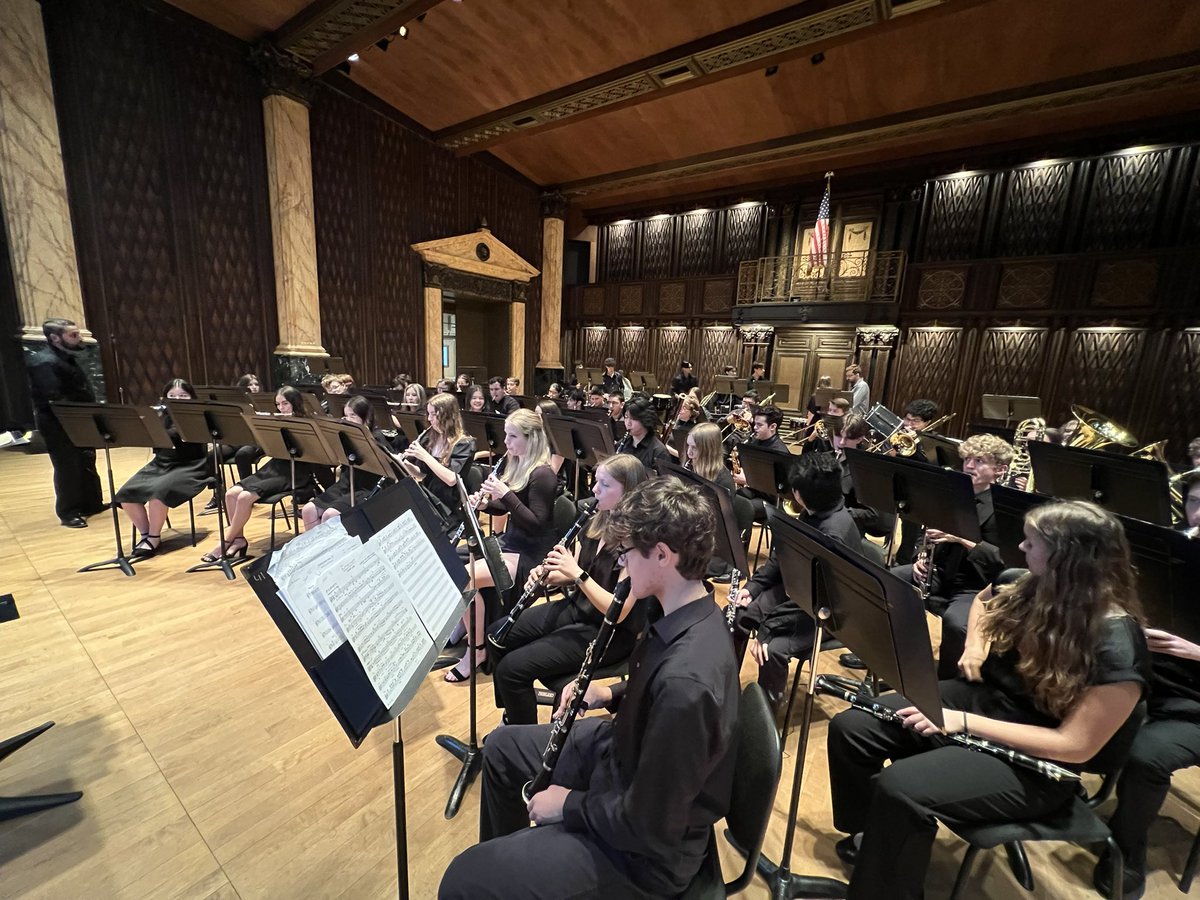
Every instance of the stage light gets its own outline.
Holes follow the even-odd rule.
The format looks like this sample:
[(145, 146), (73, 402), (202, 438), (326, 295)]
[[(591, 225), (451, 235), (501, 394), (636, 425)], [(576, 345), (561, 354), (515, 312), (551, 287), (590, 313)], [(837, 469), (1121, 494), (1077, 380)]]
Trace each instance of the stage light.
[(347, 61), (351, 63), (357, 62), (361, 59), (358, 53), (353, 53), (348, 56)]

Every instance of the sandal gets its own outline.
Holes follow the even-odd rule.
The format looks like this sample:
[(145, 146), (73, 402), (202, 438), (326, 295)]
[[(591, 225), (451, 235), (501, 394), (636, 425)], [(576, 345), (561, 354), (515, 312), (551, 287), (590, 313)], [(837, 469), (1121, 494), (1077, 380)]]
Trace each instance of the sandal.
[(244, 537), (236, 537), (230, 541), (224, 550), (223, 559), (230, 560), (239, 558), (246, 559), (248, 552), (248, 540)]
[[(444, 680), (448, 683), (462, 683), (467, 681), (470, 677), (470, 670), (464, 673), (456, 665), (449, 669), (444, 676)], [(482, 674), (486, 674), (487, 660), (486, 651), (480, 651), (476, 653), (475, 666), (478, 671)], [(479, 652), (484, 653), (483, 659), (479, 658)], [(459, 661), (460, 663), (466, 659), (465, 653), (463, 659)]]
[[(135, 545), (130, 556), (133, 559), (145, 559), (153, 556), (158, 552), (161, 542), (160, 535), (152, 535), (146, 534)], [(151, 543), (152, 540), (159, 543)]]

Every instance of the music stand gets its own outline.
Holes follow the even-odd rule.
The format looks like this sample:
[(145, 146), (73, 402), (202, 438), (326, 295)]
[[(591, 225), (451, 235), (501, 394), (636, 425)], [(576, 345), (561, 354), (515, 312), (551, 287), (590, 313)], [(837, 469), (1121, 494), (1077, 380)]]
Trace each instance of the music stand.
[[(731, 376), (722, 376), (713, 376), (714, 392), (719, 395), (733, 396), (736, 390), (735, 386), (738, 380)], [(743, 386), (746, 381), (742, 380)]]
[(1004, 420), (1006, 427), (1011, 426), (1014, 420), (1018, 422), (1031, 418), (1042, 417), (1042, 407), (1041, 398), (1034, 396), (989, 394), (984, 393), (981, 400), (983, 418)]
[(646, 392), (652, 394), (661, 392), (661, 385), (657, 377), (656, 373), (648, 371), (639, 373), (642, 376), (643, 386)]
[(1164, 464), (1156, 460), (1138, 458), (1101, 451), (1066, 447), (1045, 442), (1030, 442), (1028, 445), (1037, 491), (1063, 499), (1080, 499), (1096, 503), (1115, 513), (1161, 526), (1169, 526), (1172, 522), (1168, 471)]
[[(776, 510), (770, 521), (775, 550), (787, 596), (814, 619), (815, 627), (796, 758), (783, 853), (778, 866), (762, 855), (757, 869), (770, 884), (772, 899), (800, 897), (844, 897), (847, 885), (835, 879), (792, 874), (791, 859), (815, 696), (819, 683), (817, 668), (824, 631), (829, 631), (938, 725), (942, 725), (941, 702), (923, 605), (910, 585), (813, 528)], [(797, 667), (789, 700), (788, 718), (798, 689), (802, 666)]]
[(250, 392), (244, 388), (224, 386), (197, 386), (196, 391), (196, 399), (221, 402), (247, 403)]
[(739, 461), (746, 480), (746, 487), (768, 497), (791, 497), (791, 471), (799, 460), (797, 455), (762, 449), (747, 443), (737, 445)]
[(114, 447), (171, 448), (173, 444), (159, 416), (148, 407), (110, 404), (53, 402), (51, 407), (73, 445), (79, 448), (103, 449), (105, 458), (116, 549), (115, 558), (84, 566), (78, 572), (88, 572), (115, 566), (127, 576), (135, 575), (131, 560), (124, 555), (123, 550), (110, 451)]
[(847, 448), (844, 452), (850, 467), (858, 502), (882, 512), (894, 512), (909, 521), (977, 542), (981, 537), (971, 478), (965, 473), (947, 470), (906, 459)]
[[(926, 454), (932, 463), (944, 468), (949, 468), (957, 471), (961, 469), (962, 460), (957, 451), (962, 441), (926, 431), (919, 433), (918, 439), (927, 446)], [(933, 452), (929, 453), (930, 448)]]
[[(749, 575), (746, 549), (741, 540), (740, 533), (729, 492), (714, 482), (673, 462), (659, 461), (656, 467), (659, 475), (676, 477), (685, 483), (697, 487), (709, 497), (717, 514), (715, 531), (716, 541), (715, 555), (729, 563), (736, 572)], [(737, 595), (737, 578), (732, 578), (730, 597)]]
[(585, 406), (578, 410), (564, 410), (564, 415), (568, 416), (597, 422), (606, 423), (611, 420), (611, 412), (606, 406), (596, 407), (591, 407)]
[(477, 452), (487, 449), (492, 457), (504, 452), (504, 434), (503, 429), (505, 418), (481, 413), (462, 412), (462, 417), (465, 432), (475, 439)]
[(574, 497), (579, 498), (579, 482), (583, 465), (594, 467), (605, 458), (614, 454), (615, 448), (612, 430), (608, 424), (608, 417), (602, 421), (576, 417), (577, 412), (557, 417), (553, 416), (543, 419), (554, 453), (575, 462)]
[(244, 402), (248, 396), (249, 402), (255, 412), (260, 413), (274, 414), (278, 411), (275, 400), (276, 394), (272, 392), (244, 392), (244, 396), (240, 400), (234, 402)]
[(832, 399), (838, 398), (853, 402), (853, 392), (840, 389), (835, 389), (831, 387), (817, 387), (814, 392), (814, 399), (817, 406), (821, 408), (822, 414), (828, 406)]
[(317, 420), (292, 416), (283, 416), (276, 418), (244, 416), (255, 437), (255, 443), (262, 448), (265, 454), (274, 458), (289, 460), (290, 468), (291, 498), (293, 514), (292, 528), (294, 535), (298, 533), (298, 509), (296, 497), (295, 465), (297, 460), (321, 465), (334, 466), (334, 460), (318, 431)]
[(447, 540), (439, 539), (441, 524), (415, 483), (408, 479), (377, 494), (333, 523), (321, 527), (343, 527), (348, 535), (368, 544), (394, 522), (411, 511), (427, 548), (431, 548), (459, 595), (456, 603), (433, 607), (433, 600), (422, 596), (417, 646), (396, 647), (409, 676), (395, 701), (387, 707), (377, 692), (350, 640), (346, 639), (323, 658), (289, 606), (271, 572), (274, 550), (244, 570), (248, 582), (354, 747), (358, 748), (374, 728), (393, 723), (393, 746), (392, 750), (398, 896), (403, 900), (409, 897), (404, 751), (400, 718), (437, 657), (440, 644), (464, 609), (467, 574)]
[(339, 466), (347, 466), (349, 471), (349, 502), (351, 507), (355, 507), (355, 473), (358, 468), (381, 477), (396, 477), (392, 458), (386, 454), (365, 425), (336, 420), (318, 419), (312, 421), (325, 445), (329, 457)]
[(418, 413), (396, 409), (391, 412), (400, 429), (411, 442), (415, 442), (422, 432), (430, 428), (424, 410)]

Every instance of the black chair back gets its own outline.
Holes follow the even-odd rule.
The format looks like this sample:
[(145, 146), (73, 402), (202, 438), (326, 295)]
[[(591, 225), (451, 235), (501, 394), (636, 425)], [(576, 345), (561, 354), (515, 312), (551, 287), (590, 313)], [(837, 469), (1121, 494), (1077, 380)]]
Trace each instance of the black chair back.
[(745, 889), (753, 878), (772, 812), (782, 764), (780, 741), (772, 709), (765, 692), (758, 683), (750, 683), (743, 691), (740, 701), (737, 729), (737, 766), (729, 810), (726, 819), (730, 835), (736, 844), (746, 850), (746, 864), (738, 878), (726, 885), (726, 894), (733, 894)]

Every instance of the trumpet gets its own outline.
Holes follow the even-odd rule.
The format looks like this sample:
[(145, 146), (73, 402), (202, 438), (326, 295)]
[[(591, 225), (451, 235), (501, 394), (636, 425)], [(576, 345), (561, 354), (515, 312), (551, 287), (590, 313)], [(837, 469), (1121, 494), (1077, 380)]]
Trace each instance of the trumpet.
[(793, 440), (789, 443), (793, 445), (809, 442), (814, 439), (828, 440), (828, 429), (823, 418), (818, 418), (815, 422), (798, 430), (793, 433)]
[[(505, 452), (497, 461), (490, 471), (488, 477), (495, 477), (506, 459), (507, 454)], [(483, 502), (482, 497), (483, 493), (481, 489), (479, 496), (479, 500), (474, 503), (468, 502), (468, 507), (467, 514), (474, 515), (479, 506)], [(465, 520), (458, 527), (451, 538), (451, 543), (456, 545), (465, 530)]]

